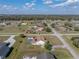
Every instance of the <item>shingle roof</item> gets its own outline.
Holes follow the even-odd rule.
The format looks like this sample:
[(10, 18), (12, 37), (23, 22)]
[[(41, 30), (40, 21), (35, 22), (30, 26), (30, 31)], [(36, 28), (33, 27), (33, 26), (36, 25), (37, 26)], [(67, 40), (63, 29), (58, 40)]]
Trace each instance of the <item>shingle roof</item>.
[(6, 57), (6, 56), (10, 50), (6, 43), (0, 43), (0, 57), (4, 57), (2, 59), (5, 57)]

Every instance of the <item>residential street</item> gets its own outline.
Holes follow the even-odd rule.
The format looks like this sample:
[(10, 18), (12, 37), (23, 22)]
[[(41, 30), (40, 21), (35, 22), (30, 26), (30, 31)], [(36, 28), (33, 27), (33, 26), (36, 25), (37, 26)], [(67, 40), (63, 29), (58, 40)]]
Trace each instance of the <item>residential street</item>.
[(60, 33), (58, 33), (55, 29), (50, 26), (50, 24), (48, 24), (48, 26), (52, 31), (57, 38), (59, 38), (59, 39), (64, 45), (72, 55), (74, 59), (79, 59), (79, 57), (76, 53), (74, 49), (69, 46), (69, 45), (65, 40)]

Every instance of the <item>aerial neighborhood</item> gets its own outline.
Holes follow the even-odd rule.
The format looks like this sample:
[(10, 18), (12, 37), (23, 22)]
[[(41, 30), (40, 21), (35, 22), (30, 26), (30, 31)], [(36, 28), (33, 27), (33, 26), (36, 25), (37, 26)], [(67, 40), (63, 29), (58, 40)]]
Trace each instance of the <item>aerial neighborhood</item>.
[[(39, 16), (41, 15), (37, 16), (36, 15), (34, 16), (28, 16), (24, 15), (16, 16), (18, 15), (14, 16), (13, 15), (11, 16), (0, 16), (0, 22), (1, 20), (0, 25), (0, 59), (78, 59), (79, 57), (79, 28), (78, 24), (79, 26), (79, 21), (76, 19), (79, 19), (79, 17), (77, 16), (73, 16), (75, 17), (71, 16), (70, 17), (68, 16)], [(73, 20), (74, 19), (76, 20)]]

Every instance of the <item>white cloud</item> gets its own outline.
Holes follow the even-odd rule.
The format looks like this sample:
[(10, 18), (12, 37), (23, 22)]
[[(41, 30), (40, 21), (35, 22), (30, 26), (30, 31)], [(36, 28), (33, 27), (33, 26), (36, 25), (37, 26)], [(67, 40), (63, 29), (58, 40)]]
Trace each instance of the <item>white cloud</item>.
[(33, 2), (29, 3), (24, 3), (26, 4), (22, 7), (26, 8), (29, 8), (33, 10), (35, 5), (37, 5)]
[(53, 7), (58, 7), (61, 6), (59, 7), (64, 6), (74, 3), (79, 2), (79, 0), (66, 0), (68, 1), (58, 4), (50, 6)]
[(46, 4), (52, 4), (54, 2), (51, 0), (43, 0), (43, 3)]
[(14, 10), (18, 8), (11, 5), (5, 5), (7, 4), (3, 5), (0, 5), (0, 11), (1, 9), (8, 10)]
[(52, 4), (53, 3), (52, 0), (48, 0), (44, 1), (44, 4)]

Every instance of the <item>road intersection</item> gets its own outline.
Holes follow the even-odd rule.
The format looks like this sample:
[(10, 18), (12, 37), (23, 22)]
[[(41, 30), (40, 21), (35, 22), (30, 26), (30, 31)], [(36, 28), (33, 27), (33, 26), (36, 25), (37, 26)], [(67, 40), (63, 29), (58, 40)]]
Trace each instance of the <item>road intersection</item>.
[[(79, 59), (79, 55), (77, 55), (74, 49), (67, 43), (63, 37), (65, 35), (66, 36), (75, 35), (79, 35), (79, 34), (62, 34), (60, 33), (50, 26), (52, 24), (47, 24), (50, 29), (52, 30), (52, 34), (25, 34), (28, 35), (36, 35), (34, 36), (43, 35), (49, 35), (56, 36), (63, 44), (64, 45), (60, 47), (64, 47), (70, 52), (74, 59)], [(16, 36), (20, 36), (19, 35), (24, 33), (13, 34), (15, 33), (0, 33), (0, 36), (10, 36), (10, 38), (7, 38), (9, 39), (3, 42), (9, 43), (8, 42), (12, 44), (8, 47), (14, 46), (12, 45), (17, 41), (13, 38)]]

